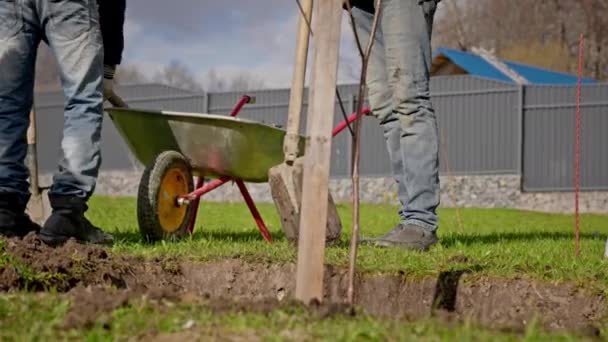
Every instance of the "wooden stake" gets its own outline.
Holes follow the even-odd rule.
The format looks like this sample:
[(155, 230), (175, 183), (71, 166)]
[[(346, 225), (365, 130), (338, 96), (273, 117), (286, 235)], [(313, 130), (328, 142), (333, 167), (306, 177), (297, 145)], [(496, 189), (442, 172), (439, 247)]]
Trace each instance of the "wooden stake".
[(323, 287), (325, 236), (328, 202), (328, 193), (331, 147), (331, 133), (335, 107), (335, 89), (337, 81), (337, 75), (343, 0), (324, 0), (316, 3), (314, 7), (314, 51), (307, 123), (307, 140), (304, 161), (302, 204), (300, 220), (300, 227), (295, 298), (307, 304), (315, 301), (321, 302), (323, 298)]

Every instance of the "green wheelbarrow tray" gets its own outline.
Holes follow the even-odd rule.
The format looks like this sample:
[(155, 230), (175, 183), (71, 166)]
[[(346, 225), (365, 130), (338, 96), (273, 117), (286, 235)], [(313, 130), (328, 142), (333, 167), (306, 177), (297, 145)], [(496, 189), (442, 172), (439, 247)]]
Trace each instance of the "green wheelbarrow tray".
[[(213, 178), (228, 177), (254, 183), (263, 183), (268, 181), (268, 171), (273, 167), (284, 162), (283, 142), (286, 132), (279, 128), (253, 121), (230, 116), (166, 111), (159, 111), (131, 108), (109, 108), (106, 109), (119, 133), (125, 141), (136, 158), (144, 165), (149, 165), (158, 154), (167, 151), (177, 151), (189, 160), (195, 175)], [(301, 136), (299, 152), (302, 157), (305, 147), (305, 138)]]

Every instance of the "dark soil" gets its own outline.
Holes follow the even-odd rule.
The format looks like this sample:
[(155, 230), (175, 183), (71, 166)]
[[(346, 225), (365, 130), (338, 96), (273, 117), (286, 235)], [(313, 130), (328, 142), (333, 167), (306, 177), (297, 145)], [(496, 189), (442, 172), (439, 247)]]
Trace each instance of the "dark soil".
[[(292, 302), (295, 289), (295, 264), (248, 263), (235, 259), (204, 263), (195, 263), (172, 258), (145, 259), (136, 257), (110, 254), (104, 248), (69, 242), (62, 247), (50, 248), (28, 235), (24, 240), (12, 239), (5, 242), (3, 258), (11, 258), (7, 265), (0, 267), (0, 292), (25, 290), (38, 291), (56, 289), (70, 297), (73, 304), (64, 322), (66, 328), (81, 327), (107, 319), (106, 315), (115, 309), (142, 299), (154, 301), (199, 301), (217, 312), (234, 311), (251, 311), (265, 313)], [(463, 271), (454, 270), (423, 279), (409, 279), (406, 275), (374, 276), (360, 275), (356, 281), (356, 304), (366, 313), (377, 317), (408, 320), (436, 317), (457, 321), (470, 317), (485, 327), (521, 331), (536, 317), (549, 332), (564, 329), (598, 335), (599, 330), (595, 327), (605, 315), (606, 303), (603, 295), (582, 289), (572, 284), (552, 284), (526, 279), (503, 279), (472, 276)], [(309, 309), (323, 317), (339, 314), (353, 314), (346, 305), (339, 304), (346, 298), (347, 272), (327, 265), (325, 273), (325, 299), (323, 305), (312, 305)]]
[(0, 290), (7, 291), (18, 289), (25, 289), (37, 291), (53, 288), (60, 292), (64, 292), (80, 285), (106, 285), (118, 288), (125, 288), (147, 290), (151, 288), (162, 288), (180, 283), (179, 279), (172, 277), (180, 271), (176, 260), (169, 258), (146, 260), (137, 257), (109, 255), (105, 249), (90, 245), (84, 245), (71, 241), (58, 248), (52, 248), (37, 240), (34, 235), (29, 235), (22, 240), (12, 239), (5, 241), (4, 254), (9, 255), (12, 260), (7, 267), (0, 269)]

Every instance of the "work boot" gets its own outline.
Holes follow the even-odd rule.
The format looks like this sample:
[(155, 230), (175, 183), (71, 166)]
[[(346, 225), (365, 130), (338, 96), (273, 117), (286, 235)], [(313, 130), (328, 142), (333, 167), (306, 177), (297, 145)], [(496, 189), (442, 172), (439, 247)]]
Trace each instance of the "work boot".
[(18, 237), (22, 238), (31, 232), (36, 232), (40, 231), (40, 226), (33, 222), (25, 212), (26, 204), (24, 204), (17, 194), (9, 193), (0, 193), (0, 236), (11, 238), (12, 237)]
[(113, 244), (113, 236), (104, 232), (99, 228), (94, 226), (84, 215), (88, 207), (84, 199), (72, 196), (49, 196), (50, 201), (53, 211), (51, 215), (43, 226), (39, 236), (42, 241), (49, 245), (60, 245), (72, 238), (81, 243), (104, 244)]
[(438, 242), (438, 239), (435, 232), (415, 224), (404, 224), (400, 223), (400, 224), (383, 236), (378, 238), (366, 238), (361, 240), (361, 244), (367, 244), (382, 247), (391, 247), (418, 250), (427, 250)]

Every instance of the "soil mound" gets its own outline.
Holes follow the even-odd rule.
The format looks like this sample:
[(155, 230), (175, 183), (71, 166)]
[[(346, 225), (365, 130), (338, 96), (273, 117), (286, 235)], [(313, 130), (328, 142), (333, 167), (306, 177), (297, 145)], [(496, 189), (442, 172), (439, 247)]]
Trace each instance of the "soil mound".
[[(6, 240), (0, 258), (0, 291), (47, 291), (51, 289), (67, 293), (73, 300), (74, 305), (66, 318), (66, 327), (85, 326), (101, 318), (106, 313), (137, 300), (199, 301), (213, 310), (220, 312), (236, 310), (266, 313), (281, 305), (291, 304), (295, 291), (295, 264), (248, 263), (237, 258), (204, 263), (197, 263), (172, 257), (144, 258), (113, 254), (101, 247), (69, 242), (59, 248), (50, 248), (32, 236), (21, 239)], [(475, 276), (461, 270), (450, 270), (433, 277), (410, 279), (406, 274), (377, 276), (359, 274), (356, 280), (356, 304), (363, 311), (376, 317), (411, 320), (438, 316), (454, 322), (472, 318), (483, 326), (520, 331), (536, 318), (548, 330), (575, 330), (595, 334), (599, 331), (595, 326), (606, 314), (606, 303), (603, 294), (583, 289), (573, 284), (553, 284), (527, 279), (507, 279)], [(311, 308), (322, 315), (352, 314), (345, 305), (341, 304), (346, 297), (347, 271), (326, 265), (325, 274), (325, 304)]]

